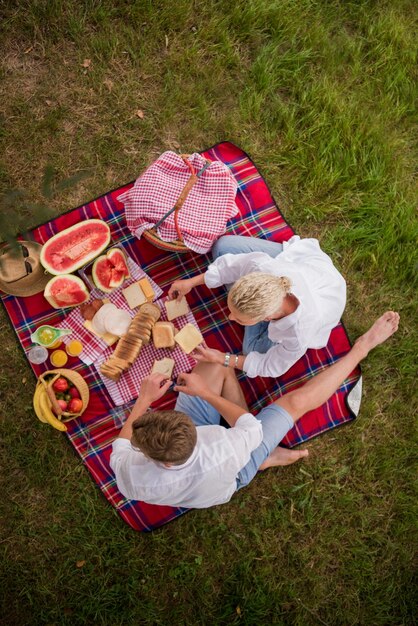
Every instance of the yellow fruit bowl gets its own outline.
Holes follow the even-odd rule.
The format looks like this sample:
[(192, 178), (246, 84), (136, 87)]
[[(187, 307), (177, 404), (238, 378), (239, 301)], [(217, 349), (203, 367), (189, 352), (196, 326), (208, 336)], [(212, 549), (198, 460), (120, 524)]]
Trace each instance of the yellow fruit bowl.
[[(62, 431), (68, 430), (64, 423), (80, 416), (86, 410), (89, 400), (89, 392), (88, 385), (80, 374), (70, 369), (60, 368), (44, 372), (38, 379), (33, 399), (33, 406), (38, 419), (44, 423), (48, 423), (55, 428)], [(80, 398), (81, 405), (76, 411), (64, 410), (60, 404), (57, 395), (61, 391), (54, 388), (53, 385), (60, 378), (65, 379), (71, 387), (67, 389), (69, 393), (73, 387), (77, 391), (68, 404), (76, 398)]]

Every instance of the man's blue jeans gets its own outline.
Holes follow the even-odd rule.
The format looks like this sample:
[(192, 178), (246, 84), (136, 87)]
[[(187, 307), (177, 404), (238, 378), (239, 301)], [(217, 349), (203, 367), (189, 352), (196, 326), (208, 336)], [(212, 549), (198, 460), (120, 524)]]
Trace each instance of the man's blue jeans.
[[(284, 408), (273, 403), (263, 409), (255, 416), (262, 422), (263, 438), (261, 443), (256, 449), (252, 451), (249, 462), (240, 470), (237, 476), (237, 490), (249, 484), (256, 474), (260, 466), (274, 450), (287, 433), (294, 425), (292, 417)], [(206, 401), (196, 396), (191, 396), (180, 392), (176, 403), (175, 410), (182, 412), (190, 416), (196, 426), (219, 425), (221, 416), (217, 410)]]

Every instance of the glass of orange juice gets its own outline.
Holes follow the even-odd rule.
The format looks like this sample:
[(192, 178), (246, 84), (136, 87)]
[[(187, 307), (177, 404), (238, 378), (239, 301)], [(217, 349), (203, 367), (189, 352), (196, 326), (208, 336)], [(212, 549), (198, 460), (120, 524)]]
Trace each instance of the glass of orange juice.
[(83, 350), (83, 344), (78, 340), (71, 340), (66, 346), (66, 351), (69, 356), (71, 356), (76, 357), (80, 355)]

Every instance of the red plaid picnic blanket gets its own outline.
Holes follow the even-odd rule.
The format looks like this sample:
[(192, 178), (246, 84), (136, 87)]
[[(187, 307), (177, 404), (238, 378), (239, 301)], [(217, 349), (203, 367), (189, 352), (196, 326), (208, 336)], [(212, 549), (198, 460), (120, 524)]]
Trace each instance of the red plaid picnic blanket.
[[(129, 525), (136, 530), (150, 531), (184, 513), (185, 509), (158, 506), (125, 499), (118, 491), (109, 464), (112, 443), (120, 428), (130, 407), (116, 407), (94, 366), (89, 366), (76, 358), (70, 358), (67, 366), (79, 371), (90, 387), (90, 402), (82, 417), (69, 423), (68, 438), (105, 496)], [(88, 218), (101, 218), (109, 223), (113, 240), (123, 244), (129, 254), (163, 289), (167, 289), (175, 279), (204, 271), (211, 257), (198, 255), (192, 252), (180, 255), (159, 250), (143, 239), (139, 241), (131, 234), (126, 224), (122, 205), (116, 198), (132, 187), (132, 183), (66, 213), (32, 231), (34, 239), (42, 243), (59, 231)], [(238, 183), (236, 202), (240, 213), (228, 222), (228, 233), (260, 237), (280, 242), (288, 240), (294, 233), (278, 210), (264, 180), (247, 154), (231, 143), (225, 141), (201, 153), (206, 158), (226, 164)], [(284, 393), (299, 386), (316, 373), (331, 364), (349, 350), (351, 344), (341, 323), (333, 330), (327, 347), (320, 350), (311, 350), (280, 379), (262, 378), (247, 379), (244, 374), (240, 376), (247, 401), (252, 411), (256, 412)], [(209, 291), (204, 285), (193, 291), (187, 299), (205, 340), (211, 347), (238, 353), (242, 345), (243, 328), (230, 322), (227, 317), (225, 288)], [(347, 404), (347, 396), (361, 376), (358, 367), (328, 402), (318, 409), (303, 416), (282, 442), (286, 447), (291, 447), (356, 418)], [(58, 325), (70, 311), (53, 310), (41, 294), (25, 298), (2, 295), (2, 300), (24, 351), (28, 351), (31, 345), (30, 334), (41, 324)], [(163, 398), (157, 406), (172, 409), (176, 395), (170, 394)], [(48, 363), (32, 367), (36, 375), (50, 367)], [(43, 426), (34, 422), (34, 428)], [(51, 431), (51, 437), (59, 435)]]
[[(201, 253), (208, 252), (216, 239), (225, 232), (227, 221), (239, 212), (235, 202), (237, 182), (226, 165), (218, 161), (214, 161), (203, 171), (206, 161), (200, 154), (193, 154), (187, 159), (197, 172), (202, 171), (202, 175), (191, 189), (178, 215), (178, 225), (185, 244), (193, 251)], [(190, 170), (182, 158), (174, 152), (166, 151), (135, 181), (134, 187), (117, 197), (124, 204), (127, 223), (131, 232), (140, 238), (143, 232), (155, 226), (175, 204), (190, 177)], [(156, 230), (163, 241), (171, 242), (178, 238), (174, 214), (172, 212)]]

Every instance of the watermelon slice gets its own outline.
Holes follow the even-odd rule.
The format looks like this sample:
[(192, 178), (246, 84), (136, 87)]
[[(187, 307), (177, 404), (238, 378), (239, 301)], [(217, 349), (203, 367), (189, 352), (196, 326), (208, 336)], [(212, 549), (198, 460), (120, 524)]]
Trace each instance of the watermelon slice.
[(109, 293), (121, 286), (125, 280), (130, 276), (126, 258), (123, 252), (120, 248), (113, 248), (106, 253), (108, 254), (98, 257), (94, 262), (92, 270), (92, 277), (95, 284), (100, 290), (106, 293)]
[(130, 275), (127, 263), (127, 259), (125, 253), (119, 248), (111, 248), (107, 253), (107, 257), (110, 262), (114, 265), (115, 269), (119, 272), (123, 272), (125, 278), (129, 278)]
[(84, 282), (79, 278), (70, 274), (66, 275), (56, 276), (49, 281), (45, 287), (44, 296), (53, 308), (57, 309), (76, 306), (85, 302), (89, 299), (89, 292)]
[(88, 219), (62, 231), (51, 238), (43, 245), (40, 256), (40, 260), (44, 268), (53, 275), (69, 274), (95, 258), (109, 245), (110, 239), (110, 229), (106, 222), (99, 219)]

